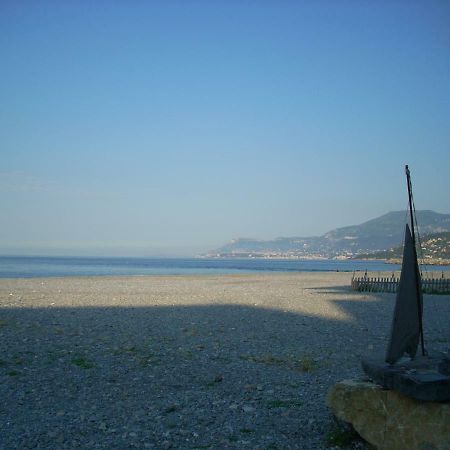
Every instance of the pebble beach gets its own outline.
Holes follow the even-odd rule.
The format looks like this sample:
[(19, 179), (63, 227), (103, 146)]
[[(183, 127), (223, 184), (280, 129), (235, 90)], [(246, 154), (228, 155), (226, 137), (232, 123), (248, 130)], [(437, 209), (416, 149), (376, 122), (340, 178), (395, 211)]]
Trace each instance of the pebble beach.
[[(350, 287), (351, 273), (303, 273), (260, 273), (252, 275), (222, 275), (40, 278), (0, 280), (0, 449), (328, 449), (335, 424), (324, 400), (329, 387), (343, 379), (364, 377), (359, 364), (362, 356), (385, 352), (396, 295), (354, 292)], [(450, 346), (450, 296), (424, 296), (425, 345), (445, 352)]]

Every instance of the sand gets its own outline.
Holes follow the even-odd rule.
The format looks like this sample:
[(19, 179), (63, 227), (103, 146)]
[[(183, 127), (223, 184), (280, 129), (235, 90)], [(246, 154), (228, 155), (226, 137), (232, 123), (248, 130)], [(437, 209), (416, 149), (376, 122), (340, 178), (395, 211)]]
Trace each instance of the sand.
[[(333, 419), (323, 402), (328, 388), (338, 380), (362, 376), (360, 361), (362, 355), (383, 352), (386, 346), (395, 298), (393, 294), (356, 293), (350, 289), (351, 273), (283, 273), (271, 274), (208, 276), (161, 276), (4, 279), (0, 281), (0, 449), (44, 448), (49, 449), (78, 448), (112, 449), (137, 448), (192, 448), (314, 449), (329, 448), (326, 435), (333, 431)], [(450, 348), (450, 296), (425, 296), (425, 335), (427, 346), (438, 351)]]

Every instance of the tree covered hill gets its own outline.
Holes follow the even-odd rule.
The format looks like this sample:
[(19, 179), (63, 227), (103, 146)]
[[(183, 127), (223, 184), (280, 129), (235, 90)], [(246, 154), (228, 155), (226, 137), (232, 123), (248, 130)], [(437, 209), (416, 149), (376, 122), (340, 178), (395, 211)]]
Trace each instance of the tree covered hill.
[[(425, 262), (430, 261), (436, 262), (443, 261), (450, 261), (450, 232), (443, 232), (441, 233), (434, 233), (424, 236), (420, 239), (421, 245), (417, 252), (419, 259)], [(357, 255), (359, 259), (375, 259), (398, 260), (402, 259), (403, 250), (403, 246), (400, 245), (388, 250), (366, 254)]]

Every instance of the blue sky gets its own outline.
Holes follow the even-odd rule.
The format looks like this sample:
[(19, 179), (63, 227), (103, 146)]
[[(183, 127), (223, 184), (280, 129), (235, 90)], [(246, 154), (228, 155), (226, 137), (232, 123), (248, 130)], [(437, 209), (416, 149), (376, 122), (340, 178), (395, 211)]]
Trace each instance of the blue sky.
[(360, 223), (387, 212), (407, 207), (404, 164), (411, 166), (417, 208), (450, 213), (449, 179), (450, 155), (450, 2), (288, 1), (161, 1), (27, 2), (3, 0), (0, 4), (0, 152), (0, 253), (45, 253), (125, 255), (186, 255), (213, 248), (237, 237), (317, 236), (336, 227)]

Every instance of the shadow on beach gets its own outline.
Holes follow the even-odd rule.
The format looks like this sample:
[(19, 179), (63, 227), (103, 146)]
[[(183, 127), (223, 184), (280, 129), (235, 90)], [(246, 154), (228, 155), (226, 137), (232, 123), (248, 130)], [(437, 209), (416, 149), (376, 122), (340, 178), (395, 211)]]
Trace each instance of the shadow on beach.
[[(0, 308), (0, 394), (3, 402), (0, 410), (1, 448), (90, 448), (107, 449), (118, 448), (256, 448), (261, 449), (326, 448), (325, 436), (333, 421), (324, 403), (326, 392), (333, 383), (344, 378), (362, 376), (359, 360), (363, 354), (385, 348), (393, 306), (393, 295), (362, 295), (346, 290), (347, 300), (331, 298), (329, 302), (336, 310), (336, 317), (323, 317), (272, 309), (239, 305), (156, 306), (148, 307), (72, 307)], [(433, 315), (434, 327), (429, 339), (442, 346), (448, 345), (450, 338), (443, 316), (439, 312)], [(439, 309), (444, 304), (445, 313), (449, 313), (449, 297), (428, 300), (430, 307)], [(343, 292), (342, 286), (325, 288), (329, 295)]]

